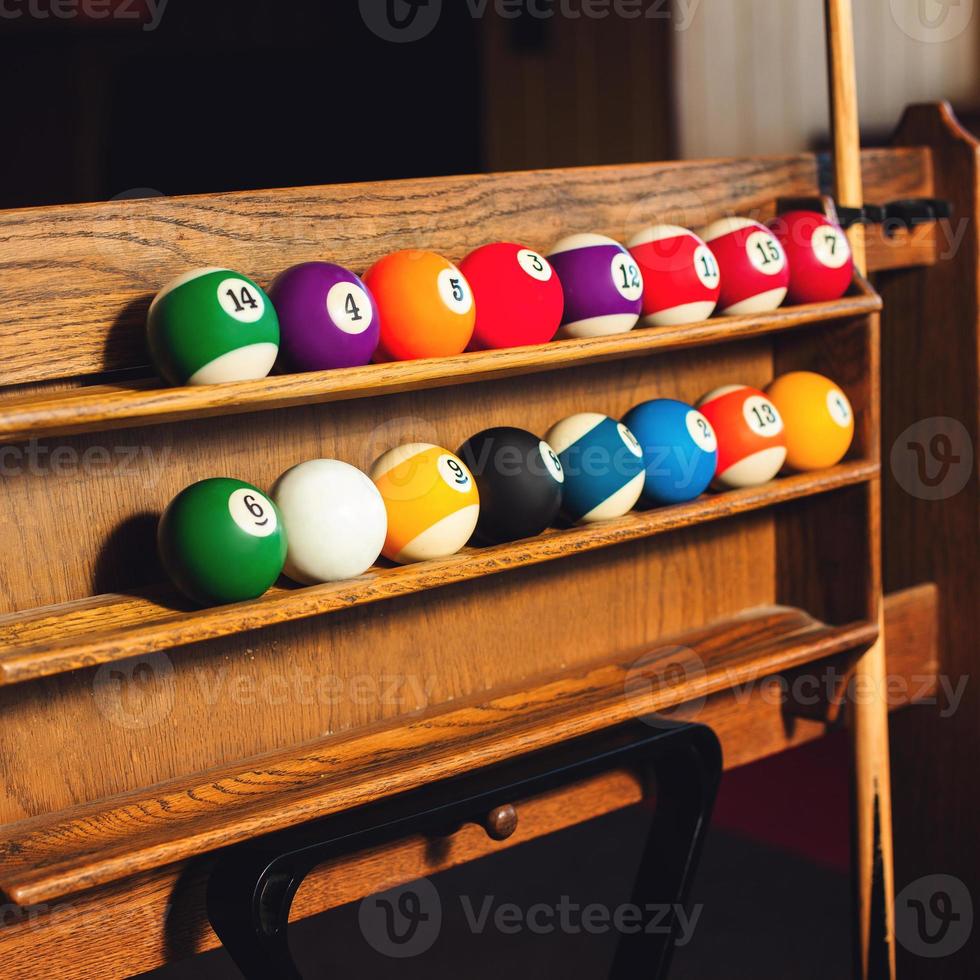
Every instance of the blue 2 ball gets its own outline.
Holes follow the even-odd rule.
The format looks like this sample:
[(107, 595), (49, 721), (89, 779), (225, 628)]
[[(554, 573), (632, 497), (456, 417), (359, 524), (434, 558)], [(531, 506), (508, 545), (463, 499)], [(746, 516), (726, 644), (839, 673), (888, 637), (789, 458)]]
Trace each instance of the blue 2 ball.
[(663, 505), (681, 503), (695, 499), (707, 489), (715, 475), (718, 455), (717, 437), (711, 425), (702, 413), (686, 403), (670, 399), (657, 399), (640, 404), (628, 412), (623, 421), (639, 442), (643, 450), (646, 473), (642, 497), (646, 504)]

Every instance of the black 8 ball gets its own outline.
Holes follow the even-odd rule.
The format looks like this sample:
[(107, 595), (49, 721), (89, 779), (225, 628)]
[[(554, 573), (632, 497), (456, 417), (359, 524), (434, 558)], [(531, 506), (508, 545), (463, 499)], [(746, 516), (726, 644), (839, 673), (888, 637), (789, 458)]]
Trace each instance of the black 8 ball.
[(564, 474), (557, 455), (545, 441), (527, 431), (511, 427), (496, 427), (478, 433), (461, 446), (458, 453), (475, 477), (480, 499), (480, 514), (473, 540), (479, 544), (497, 544), (535, 536), (545, 530), (555, 519), (561, 507)]

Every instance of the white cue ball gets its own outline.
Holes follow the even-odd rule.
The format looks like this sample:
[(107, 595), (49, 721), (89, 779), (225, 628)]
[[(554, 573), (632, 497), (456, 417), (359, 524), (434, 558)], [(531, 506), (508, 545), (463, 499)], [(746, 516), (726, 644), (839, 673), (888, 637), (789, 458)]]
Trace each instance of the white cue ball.
[(279, 509), (288, 540), (288, 553), (284, 571), (288, 577), (302, 584), (314, 584), (356, 578), (368, 570), (380, 556), (387, 534), (387, 512), (380, 493), (368, 476), (350, 464), (338, 460), (320, 459), (301, 463), (282, 475), (273, 488), (272, 497)]

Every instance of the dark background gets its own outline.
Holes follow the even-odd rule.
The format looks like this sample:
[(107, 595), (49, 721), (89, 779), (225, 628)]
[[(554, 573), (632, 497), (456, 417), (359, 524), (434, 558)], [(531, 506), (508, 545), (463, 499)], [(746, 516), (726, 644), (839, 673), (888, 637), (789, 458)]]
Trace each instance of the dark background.
[[(5, 0), (0, 9), (24, 13), (19, 18), (0, 16), (0, 82), (5, 95), (0, 160), (0, 208), (104, 200), (145, 188), (168, 195), (533, 167), (662, 158), (670, 153), (669, 27), (666, 21), (592, 21), (474, 18), (461, 0), (445, 0), (438, 26), (424, 39), (408, 44), (389, 43), (369, 31), (354, 0), (170, 0), (154, 31), (144, 0), (111, 0), (119, 16), (101, 20), (28, 16), (29, 6), (64, 0)], [(146, 16), (132, 20), (133, 8), (142, 2)]]

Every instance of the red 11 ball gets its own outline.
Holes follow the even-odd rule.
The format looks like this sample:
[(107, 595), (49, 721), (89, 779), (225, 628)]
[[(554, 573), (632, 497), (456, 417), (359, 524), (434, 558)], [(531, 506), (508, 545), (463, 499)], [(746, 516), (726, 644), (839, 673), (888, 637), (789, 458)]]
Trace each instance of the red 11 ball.
[(477, 350), (503, 348), (546, 343), (553, 339), (561, 323), (564, 301), (562, 284), (551, 265), (541, 254), (520, 245), (508, 243), (494, 243), (478, 248), (461, 262), (460, 269), (468, 281), (474, 294), (476, 306), (476, 326), (468, 349)]
[(768, 225), (782, 245), (788, 258), (790, 273), (788, 301), (795, 304), (834, 301), (845, 294), (853, 278), (853, 259), (847, 237), (839, 226), (818, 212), (792, 211), (773, 219)]
[(642, 326), (676, 326), (707, 320), (715, 310), (721, 292), (721, 280), (717, 262), (705, 242), (689, 230), (674, 225), (658, 225), (646, 229), (634, 237), (627, 246), (640, 268), (644, 283)]
[(721, 278), (720, 313), (731, 315), (756, 314), (775, 310), (785, 299), (789, 283), (790, 272), (786, 255), (780, 242), (768, 228), (754, 220), (738, 217), (729, 217), (718, 220), (701, 231), (701, 236), (709, 246), (719, 265)]

